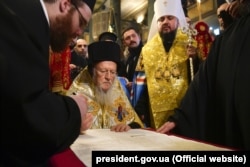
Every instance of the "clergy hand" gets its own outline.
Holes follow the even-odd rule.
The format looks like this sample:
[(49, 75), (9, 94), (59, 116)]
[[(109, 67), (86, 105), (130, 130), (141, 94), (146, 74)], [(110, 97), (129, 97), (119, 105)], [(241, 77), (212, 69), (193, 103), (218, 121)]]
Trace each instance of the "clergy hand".
[(133, 89), (132, 88), (132, 82), (127, 82), (126, 86), (128, 89), (129, 90)]
[(171, 131), (169, 130), (171, 130), (175, 127), (175, 123), (173, 122), (166, 122), (166, 123), (162, 125), (158, 130), (157, 128), (157, 132), (162, 133), (167, 133)]
[(74, 64), (69, 64), (69, 68), (71, 69), (75, 69), (77, 66)]
[(93, 117), (92, 113), (87, 113), (86, 116), (82, 121), (81, 131), (82, 133), (91, 127), (93, 121)]
[(187, 46), (187, 53), (188, 57), (190, 57), (195, 58), (193, 57), (197, 56), (197, 49), (193, 46)]
[(131, 129), (131, 127), (125, 124), (119, 124), (111, 127), (111, 131), (120, 132), (125, 132)]
[(70, 96), (76, 103), (77, 104), (80, 111), (81, 119), (82, 120), (81, 123), (81, 129), (80, 129), (81, 131), (84, 126), (85, 128), (85, 123), (84, 121), (87, 116), (88, 107), (87, 106), (87, 101), (86, 97), (82, 96), (84, 95), (77, 94), (79, 95), (72, 95)]

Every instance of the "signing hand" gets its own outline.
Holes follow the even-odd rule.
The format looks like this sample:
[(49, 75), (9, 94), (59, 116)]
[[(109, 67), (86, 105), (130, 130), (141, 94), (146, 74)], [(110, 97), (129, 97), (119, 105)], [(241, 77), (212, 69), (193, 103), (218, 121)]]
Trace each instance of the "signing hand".
[(92, 113), (87, 113), (86, 116), (82, 121), (83, 121), (81, 129), (81, 132), (85, 131), (91, 127), (93, 121), (93, 117)]
[(125, 124), (119, 124), (111, 127), (111, 131), (120, 132), (125, 132), (131, 129), (131, 127)]
[(77, 104), (80, 111), (81, 117), (81, 126), (80, 130), (82, 130), (86, 128), (86, 122), (84, 120), (86, 119), (87, 115), (88, 108), (87, 104), (87, 100), (86, 97), (83, 96), (83, 95), (77, 94), (79, 95), (72, 95), (70, 96)]
[(157, 132), (162, 133), (167, 133), (171, 131), (169, 130), (171, 130), (176, 126), (174, 122), (166, 122), (166, 123), (162, 125), (158, 130), (157, 128)]

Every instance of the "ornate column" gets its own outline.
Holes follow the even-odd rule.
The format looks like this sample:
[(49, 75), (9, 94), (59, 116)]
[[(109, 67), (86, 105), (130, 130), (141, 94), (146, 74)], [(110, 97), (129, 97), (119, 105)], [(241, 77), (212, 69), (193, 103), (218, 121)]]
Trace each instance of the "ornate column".
[(148, 0), (148, 17), (147, 15), (148, 19), (147, 17), (148, 21), (148, 26), (150, 29), (152, 18), (153, 20), (154, 12), (154, 4), (155, 0)]
[(116, 28), (115, 31), (117, 33), (118, 39), (121, 39), (121, 34), (120, 36), (121, 32), (121, 1), (119, 0), (110, 0), (110, 7), (113, 8), (114, 15), (115, 25), (116, 23), (115, 28)]

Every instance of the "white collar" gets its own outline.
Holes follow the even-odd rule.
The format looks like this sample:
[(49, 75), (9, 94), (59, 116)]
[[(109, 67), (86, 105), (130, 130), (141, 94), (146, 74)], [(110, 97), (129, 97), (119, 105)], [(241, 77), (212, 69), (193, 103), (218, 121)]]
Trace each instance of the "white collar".
[(48, 15), (47, 10), (43, 1), (44, 0), (40, 0), (40, 2), (42, 6), (44, 13), (48, 22), (48, 24), (50, 24)]

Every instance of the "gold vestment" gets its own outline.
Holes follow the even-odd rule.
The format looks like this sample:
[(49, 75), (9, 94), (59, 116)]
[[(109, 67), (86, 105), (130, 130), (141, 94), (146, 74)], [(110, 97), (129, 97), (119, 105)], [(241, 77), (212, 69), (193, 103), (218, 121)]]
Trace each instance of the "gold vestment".
[(88, 106), (88, 112), (92, 113), (94, 118), (93, 119), (93, 123), (90, 129), (94, 129), (109, 128), (120, 123), (129, 124), (133, 122), (139, 123), (138, 124), (142, 127), (144, 126), (143, 125), (141, 121), (132, 107), (127, 97), (124, 92), (122, 87), (117, 77), (114, 81), (112, 99), (112, 104), (108, 105), (101, 105), (96, 101), (95, 94), (95, 86), (91, 77), (87, 69), (86, 67), (76, 78), (73, 82), (66, 94), (68, 95), (72, 95), (73, 93), (77, 93), (82, 94), (87, 98)]
[[(180, 102), (184, 95), (187, 89), (188, 85), (188, 66), (187, 62), (188, 58), (187, 54), (188, 36), (180, 31), (178, 29), (175, 39), (168, 53), (165, 51), (162, 40), (159, 33), (152, 38), (143, 48), (135, 71), (143, 71), (145, 72), (148, 91), (149, 97), (149, 102), (151, 122), (151, 128), (158, 128), (164, 124), (169, 116), (173, 114), (173, 110), (179, 106)], [(192, 45), (196, 46), (195, 40)]]

